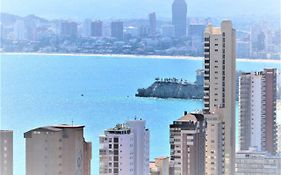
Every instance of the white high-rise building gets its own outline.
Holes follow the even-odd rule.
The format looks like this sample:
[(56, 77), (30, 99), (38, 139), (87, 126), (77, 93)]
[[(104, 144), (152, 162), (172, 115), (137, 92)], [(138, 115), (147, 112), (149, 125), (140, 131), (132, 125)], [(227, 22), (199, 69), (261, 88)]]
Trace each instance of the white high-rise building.
[(212, 25), (208, 25), (204, 34), (204, 64), (205, 68), (204, 81), (204, 116), (207, 120), (206, 143), (206, 155), (205, 159), (206, 163), (206, 175), (221, 175), (225, 174), (230, 175), (234, 175), (235, 153), (235, 89), (236, 85), (235, 82), (236, 78), (235, 73), (236, 73), (235, 66), (236, 68), (235, 30), (233, 29), (231, 21), (223, 21), (220, 27), (213, 27)]
[(13, 131), (7, 130), (0, 130), (0, 175), (13, 175)]
[(145, 128), (145, 121), (141, 120), (133, 120), (123, 124), (119, 124), (112, 128), (105, 130), (104, 135), (100, 135), (100, 175), (134, 175), (149, 175), (149, 130)]
[(49, 126), (37, 128), (29, 131), (24, 134), (26, 141), (26, 175), (47, 175), (45, 174), (54, 175), (90, 175), (91, 149), (91, 143), (85, 141), (83, 135), (83, 130), (84, 126), (59, 125), (57, 126)]

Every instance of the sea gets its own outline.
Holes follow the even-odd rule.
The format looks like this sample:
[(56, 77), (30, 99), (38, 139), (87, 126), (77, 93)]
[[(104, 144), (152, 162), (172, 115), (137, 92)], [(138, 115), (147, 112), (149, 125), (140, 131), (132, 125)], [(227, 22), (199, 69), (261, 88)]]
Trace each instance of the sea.
[[(146, 120), (146, 125), (150, 130), (150, 156), (151, 160), (159, 156), (169, 156), (169, 124), (183, 115), (184, 111), (190, 112), (202, 109), (203, 105), (202, 100), (160, 99), (135, 97), (138, 88), (145, 88), (152, 84), (157, 77), (164, 78), (181, 78), (190, 82), (195, 82), (196, 70), (203, 67), (203, 60), (190, 58), (191, 59), (148, 57), (108, 56), (64, 55), (8, 54), (1, 54), (1, 72), (1, 118), (0, 123), (1, 129), (8, 129), (14, 131), (14, 175), (25, 175), (25, 142), (23, 133), (38, 127), (59, 124), (64, 124), (85, 125), (84, 132), (86, 141), (92, 142), (92, 175), (98, 175), (99, 161), (99, 135), (103, 134), (104, 130), (112, 127), (119, 123), (123, 123), (134, 118)], [(246, 71), (259, 71), (265, 68), (274, 67), (280, 69), (281, 67), (280, 62), (264, 61), (237, 61), (237, 70)], [(238, 140), (238, 114), (236, 118), (236, 139)], [(278, 117), (279, 123), (281, 117), (279, 112)], [(236, 111), (237, 115), (238, 113), (238, 105)]]

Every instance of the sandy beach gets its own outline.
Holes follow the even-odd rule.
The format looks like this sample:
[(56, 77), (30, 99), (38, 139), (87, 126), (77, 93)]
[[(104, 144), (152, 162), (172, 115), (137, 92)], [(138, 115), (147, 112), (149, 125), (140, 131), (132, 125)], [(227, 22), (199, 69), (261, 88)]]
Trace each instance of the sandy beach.
[[(62, 56), (70, 56), (89, 57), (106, 57), (125, 58), (136, 58), (159, 59), (166, 59), (185, 60), (203, 60), (203, 57), (183, 56), (172, 56), (152, 55), (135, 55), (115, 54), (94, 54), (74, 53), (41, 53), (35, 52), (31, 53), (23, 52), (15, 53), (17, 52), (1, 52), (0, 55), (44, 55), (49, 56), (47, 55)], [(277, 63), (281, 63), (281, 60), (265, 59), (258, 59), (238, 58), (237, 61), (240, 62), (258, 62)]]

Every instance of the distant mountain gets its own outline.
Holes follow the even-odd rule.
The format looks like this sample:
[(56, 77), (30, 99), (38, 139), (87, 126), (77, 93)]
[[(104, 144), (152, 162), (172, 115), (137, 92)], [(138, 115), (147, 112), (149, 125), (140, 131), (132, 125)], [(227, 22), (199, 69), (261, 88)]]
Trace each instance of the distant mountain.
[(38, 23), (45, 23), (49, 22), (49, 21), (45, 19), (34, 15), (30, 15), (23, 17), (7, 13), (0, 13), (0, 22), (5, 25), (9, 25), (14, 23), (18, 20), (23, 20), (27, 22), (30, 21), (36, 21)]
[(22, 19), (27, 20), (31, 20), (36, 21), (41, 23), (45, 23), (50, 22), (48, 20), (34, 15), (29, 15), (27, 16)]
[(8, 25), (13, 23), (17, 20), (21, 19), (21, 17), (19, 17), (19, 16), (6, 13), (0, 13), (0, 22), (3, 24)]

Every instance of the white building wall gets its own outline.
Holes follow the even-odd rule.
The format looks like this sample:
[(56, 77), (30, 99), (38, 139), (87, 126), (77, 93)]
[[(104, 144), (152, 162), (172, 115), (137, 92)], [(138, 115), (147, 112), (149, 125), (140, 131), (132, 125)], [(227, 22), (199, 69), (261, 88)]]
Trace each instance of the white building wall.
[(145, 125), (145, 121), (141, 120), (132, 120), (127, 122), (129, 126), (134, 134), (134, 138), (135, 138), (134, 142), (135, 148), (134, 147), (135, 157), (134, 159), (135, 163), (135, 175), (148, 175), (149, 173), (149, 160), (146, 159), (149, 158), (149, 146), (146, 145), (149, 145), (149, 132), (146, 130)]
[(129, 175), (134, 175), (134, 160), (133, 162), (134, 154), (134, 139), (133, 134), (128, 134), (130, 135), (120, 135), (119, 138), (119, 163), (120, 175), (124, 174)]
[[(109, 144), (112, 144), (113, 149), (113, 139), (118, 137), (119, 141), (119, 156), (118, 160), (119, 168), (119, 175), (149, 175), (149, 131), (145, 127), (145, 121), (139, 120), (133, 120), (128, 122), (127, 121), (129, 131), (130, 129), (130, 134), (126, 133), (121, 134), (111, 133), (107, 133), (106, 131), (104, 136), (100, 136), (100, 175), (116, 175), (113, 171), (109, 173), (110, 166), (108, 165), (114, 163), (113, 159), (114, 157), (112, 153), (110, 153), (114, 150), (109, 148)], [(111, 143), (109, 142), (110, 138), (112, 141)]]
[(278, 127), (278, 134), (277, 132), (278, 140), (278, 148), (277, 150), (280, 154), (281, 152), (281, 124), (279, 124)]
[(262, 113), (262, 108), (261, 104), (262, 104), (261, 88), (261, 83), (262, 79), (261, 75), (252, 75), (252, 85), (251, 90), (252, 88), (251, 97), (251, 109), (252, 107), (251, 114), (251, 147), (256, 147), (258, 151), (261, 151), (261, 133), (262, 117), (261, 119)]

